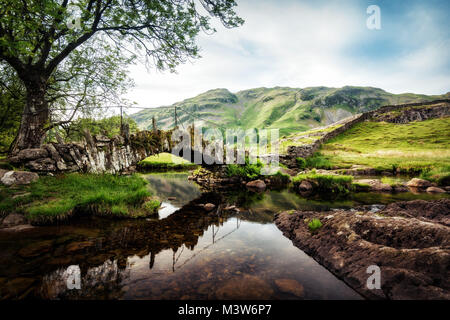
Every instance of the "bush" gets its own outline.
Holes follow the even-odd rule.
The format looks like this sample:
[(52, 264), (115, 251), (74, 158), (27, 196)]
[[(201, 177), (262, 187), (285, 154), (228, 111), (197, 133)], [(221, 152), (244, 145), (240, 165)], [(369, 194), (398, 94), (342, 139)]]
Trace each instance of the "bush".
[(317, 230), (322, 227), (322, 223), (321, 223), (320, 219), (314, 218), (308, 223), (308, 227), (311, 232), (315, 232)]
[(260, 176), (261, 172), (261, 168), (263, 167), (263, 163), (262, 162), (258, 160), (256, 164), (250, 164), (249, 159), (250, 158), (246, 158), (245, 160), (245, 164), (244, 165), (236, 164), (231, 164), (227, 165), (226, 169), (226, 173), (228, 177), (240, 177), (244, 179), (251, 180), (255, 179)]

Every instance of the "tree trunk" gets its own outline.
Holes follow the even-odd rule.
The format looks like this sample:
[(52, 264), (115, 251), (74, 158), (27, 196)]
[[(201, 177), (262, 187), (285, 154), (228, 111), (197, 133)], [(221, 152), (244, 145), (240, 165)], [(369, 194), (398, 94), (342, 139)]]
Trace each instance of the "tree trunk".
[(46, 131), (45, 126), (49, 119), (48, 103), (46, 99), (46, 82), (41, 80), (27, 83), (26, 86), (26, 104), (22, 116), (20, 127), (12, 148), (12, 155), (16, 154), (21, 150), (29, 148), (39, 148), (44, 140)]

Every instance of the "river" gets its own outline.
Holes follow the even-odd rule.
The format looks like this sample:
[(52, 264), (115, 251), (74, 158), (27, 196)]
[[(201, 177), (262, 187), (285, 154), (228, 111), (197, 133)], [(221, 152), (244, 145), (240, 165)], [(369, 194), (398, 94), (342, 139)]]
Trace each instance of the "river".
[[(269, 191), (259, 194), (240, 191), (228, 194), (201, 193), (197, 185), (187, 179), (189, 173), (163, 173), (145, 175), (151, 191), (163, 200), (158, 216), (151, 219), (114, 221), (98, 218), (81, 218), (66, 225), (39, 227), (18, 233), (0, 232), (0, 298), (81, 299), (363, 299), (360, 295), (291, 243), (273, 223), (274, 214), (281, 210), (295, 209), (328, 210), (335, 208), (350, 208), (359, 205), (386, 204), (395, 201), (422, 198), (431, 200), (440, 196), (406, 193), (394, 195), (361, 193), (344, 200), (305, 199), (287, 190)], [(206, 213), (199, 205), (210, 202), (224, 207), (235, 203), (239, 209), (222, 214)]]

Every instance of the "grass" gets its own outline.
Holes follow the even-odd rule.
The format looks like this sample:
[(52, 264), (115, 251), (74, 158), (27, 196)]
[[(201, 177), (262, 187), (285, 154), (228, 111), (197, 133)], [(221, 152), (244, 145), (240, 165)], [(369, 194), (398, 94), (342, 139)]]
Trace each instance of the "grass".
[(403, 185), (402, 180), (394, 177), (389, 177), (383, 176), (381, 179), (381, 181), (383, 184), (387, 184), (391, 186), (392, 187), (399, 186)]
[(446, 166), (444, 166), (424, 171), (421, 173), (420, 178), (428, 180), (432, 182), (436, 182), (437, 184), (442, 186), (446, 186), (450, 185), (450, 165)]
[(296, 188), (302, 181), (306, 180), (312, 182), (313, 185), (315, 185), (314, 191), (317, 192), (328, 193), (345, 194), (353, 190), (353, 177), (344, 175), (334, 175), (318, 174), (313, 171), (305, 174), (300, 174), (293, 178), (292, 180)]
[(300, 170), (301, 169), (333, 169), (333, 166), (329, 159), (318, 152), (317, 151), (314, 155), (305, 159), (300, 157), (296, 158), (297, 164)]
[[(44, 176), (32, 184), (16, 189), (3, 187), (0, 191), (0, 214), (4, 216), (12, 212), (22, 213), (34, 224), (45, 224), (67, 219), (69, 217), (76, 214), (92, 214), (102, 216), (137, 218), (154, 214), (159, 206), (159, 201), (151, 198), (151, 194), (146, 187), (147, 182), (137, 175), (125, 176), (82, 174), (75, 173), (53, 177)], [(25, 195), (18, 197), (12, 197), (19, 192)]]
[(140, 170), (146, 171), (149, 170), (186, 170), (193, 169), (199, 166), (186, 160), (180, 157), (175, 156), (169, 153), (161, 153), (159, 154), (150, 156), (143, 160), (139, 162), (138, 166)]
[(450, 118), (442, 118), (404, 124), (400, 124), (380, 122), (364, 122), (356, 125), (347, 131), (324, 144), (321, 150), (321, 154), (328, 163), (323, 165), (340, 168), (347, 168), (353, 165), (365, 165), (382, 171), (386, 170), (407, 173), (436, 172), (445, 173), (444, 169), (450, 167), (450, 122)]
[(226, 173), (228, 177), (240, 177), (247, 180), (251, 180), (255, 179), (261, 175), (261, 170), (263, 166), (263, 163), (258, 160), (257, 163), (253, 164), (250, 163), (249, 158), (245, 158), (245, 164), (242, 165), (238, 164), (230, 164), (226, 166)]
[(316, 231), (322, 227), (322, 223), (321, 223), (320, 219), (314, 218), (308, 223), (308, 227), (311, 232), (315, 232)]

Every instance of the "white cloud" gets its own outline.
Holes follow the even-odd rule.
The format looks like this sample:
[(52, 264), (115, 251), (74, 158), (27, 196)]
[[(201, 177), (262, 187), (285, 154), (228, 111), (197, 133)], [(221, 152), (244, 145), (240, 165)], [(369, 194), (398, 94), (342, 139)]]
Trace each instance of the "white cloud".
[[(131, 68), (131, 75), (138, 86), (126, 96), (144, 107), (155, 107), (176, 102), (214, 88), (227, 88), (234, 91), (263, 86), (269, 87), (278, 86), (304, 87), (321, 85), (335, 87), (347, 85), (363, 85), (380, 87), (391, 92), (411, 92), (437, 94), (450, 90), (450, 78), (446, 74), (437, 72), (443, 63), (448, 63), (449, 56), (448, 43), (435, 46), (431, 43), (414, 51), (395, 56), (391, 59), (370, 61), (356, 58), (349, 53), (348, 47), (357, 46), (360, 41), (367, 40), (367, 30), (365, 26), (366, 13), (364, 8), (334, 2), (330, 5), (319, 5), (314, 1), (280, 3), (261, 1), (239, 1), (238, 13), (247, 21), (242, 27), (230, 30), (217, 25), (218, 32), (212, 36), (202, 35), (199, 39), (202, 58), (179, 67), (177, 74), (162, 73), (151, 70), (149, 74), (143, 66), (135, 66)], [(400, 41), (412, 41), (404, 33), (399, 30)], [(423, 38), (431, 30), (421, 26)], [(427, 15), (421, 15), (424, 20), (432, 23)], [(418, 14), (416, 9), (411, 15)]]

